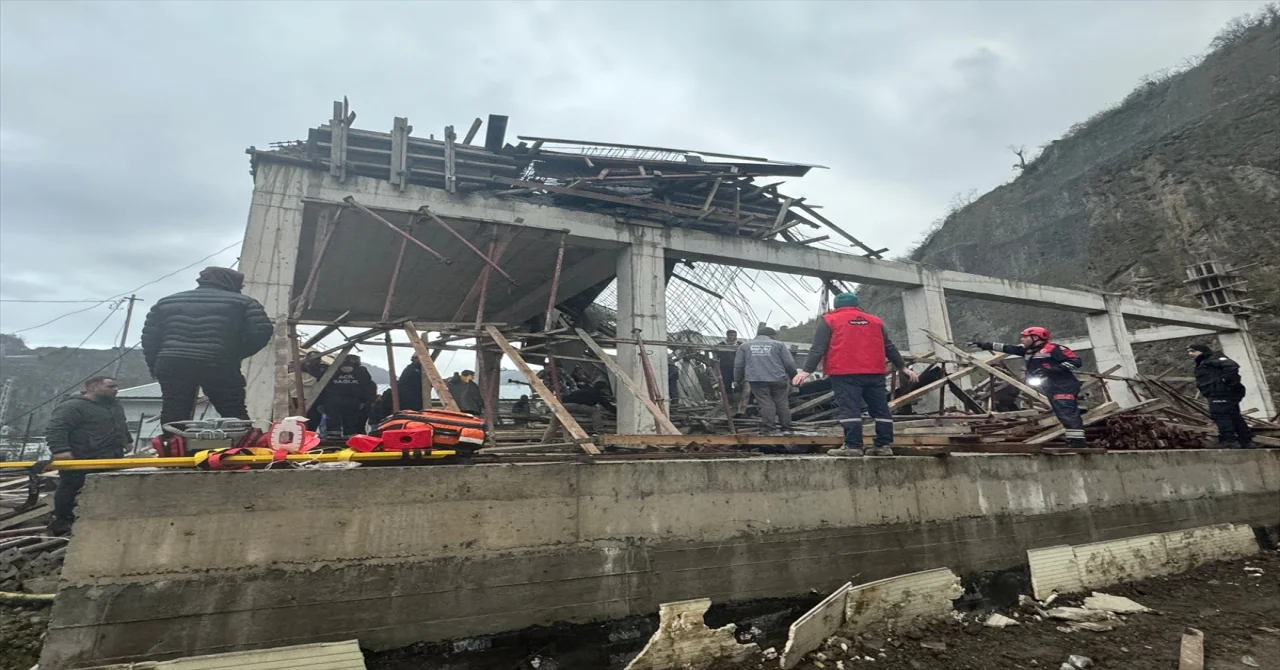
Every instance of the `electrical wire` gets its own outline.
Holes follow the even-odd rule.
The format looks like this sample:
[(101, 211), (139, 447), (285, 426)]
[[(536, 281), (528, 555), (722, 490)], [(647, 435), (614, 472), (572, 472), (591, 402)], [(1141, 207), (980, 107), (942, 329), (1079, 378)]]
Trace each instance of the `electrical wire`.
[(82, 309), (72, 311), (38, 325), (13, 331), (9, 334), (16, 334), (44, 327), (70, 316), (87, 311), (98, 305), (106, 303), (137, 292), (143, 288), (157, 283), (210, 259), (242, 243), (238, 241), (227, 246), (185, 266), (134, 288), (115, 295)]

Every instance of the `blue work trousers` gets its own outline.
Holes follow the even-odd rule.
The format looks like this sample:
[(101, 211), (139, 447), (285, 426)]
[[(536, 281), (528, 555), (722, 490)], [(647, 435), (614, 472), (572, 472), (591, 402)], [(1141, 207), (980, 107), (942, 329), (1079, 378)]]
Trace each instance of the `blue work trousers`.
[(833, 375), (829, 377), (839, 410), (840, 422), (844, 432), (844, 445), (854, 447), (861, 447), (863, 443), (862, 415), (865, 408), (875, 422), (874, 446), (885, 446), (893, 443), (893, 424), (884, 374), (852, 374), (848, 375)]

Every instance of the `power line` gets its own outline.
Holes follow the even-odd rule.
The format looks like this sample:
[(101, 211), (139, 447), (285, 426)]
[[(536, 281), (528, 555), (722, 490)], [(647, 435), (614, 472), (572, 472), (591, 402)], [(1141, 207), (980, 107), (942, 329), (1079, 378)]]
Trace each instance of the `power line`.
[(17, 299), (0, 299), (0, 303), (20, 303), (43, 304), (66, 303), (89, 303), (100, 304), (104, 301), (94, 300), (39, 300)]
[(16, 334), (44, 327), (67, 317), (87, 311), (97, 306), (139, 291), (144, 288), (164, 280), (203, 262), (226, 251), (241, 243), (235, 242), (190, 264), (137, 287), (112, 296), (83, 309), (73, 311), (62, 315), (38, 325), (13, 331), (9, 334)]
[(9, 420), (7, 424), (12, 425), (16, 422), (24, 418), (52, 402), (62, 397), (69, 392), (74, 389), (81, 386), (87, 380), (97, 375), (133, 350), (138, 347), (140, 342), (127, 348), (119, 355), (82, 379), (20, 415)]

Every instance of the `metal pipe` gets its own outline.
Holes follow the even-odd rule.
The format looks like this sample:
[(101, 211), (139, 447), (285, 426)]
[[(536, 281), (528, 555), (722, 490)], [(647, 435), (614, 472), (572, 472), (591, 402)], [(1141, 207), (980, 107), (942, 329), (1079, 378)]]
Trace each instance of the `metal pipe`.
[[(388, 372), (393, 414), (400, 411), (400, 401), (396, 368), (394, 353), (394, 348), (389, 330), (384, 335), (384, 339), (388, 362)], [(400, 251), (403, 252), (403, 244)]]
[(519, 284), (511, 277), (491, 258), (475, 246), (463, 236), (424, 206), (417, 211), (425, 214), (451, 234), (490, 266), (494, 270), (504, 277), (507, 281), (513, 285)]
[(552, 280), (550, 290), (544, 321), (544, 331), (550, 331), (552, 327), (552, 320), (555, 306), (558, 294), (558, 290), (563, 264), (566, 241), (568, 230), (562, 232), (558, 249), (556, 262)]
[(446, 265), (451, 265), (452, 261), (434, 250), (419, 240), (410, 235), (386, 219), (356, 201), (353, 196), (347, 196), (342, 200), (346, 203), (358, 209), (389, 228), (409, 241), (412, 242), (435, 257)]
[(650, 363), (643, 339), (640, 337), (641, 329), (635, 328), (631, 331), (635, 337), (635, 343), (638, 349), (647, 388), (651, 400), (655, 403), (660, 405), (664, 400), (657, 388), (656, 380)]
[[(384, 323), (389, 320), (391, 306), (394, 298), (396, 286), (401, 269), (405, 251), (407, 246), (407, 240), (402, 240), (398, 252), (392, 275), (389, 284), (381, 318)], [(413, 222), (411, 218), (409, 226), (410, 231), (412, 231)]]
[(295, 318), (299, 318), (304, 308), (310, 308), (314, 298), (316, 284), (318, 283), (318, 270), (325, 256), (330, 242), (333, 236), (344, 209), (340, 209), (330, 222), (317, 252), (303, 289), (296, 302), (293, 314)]

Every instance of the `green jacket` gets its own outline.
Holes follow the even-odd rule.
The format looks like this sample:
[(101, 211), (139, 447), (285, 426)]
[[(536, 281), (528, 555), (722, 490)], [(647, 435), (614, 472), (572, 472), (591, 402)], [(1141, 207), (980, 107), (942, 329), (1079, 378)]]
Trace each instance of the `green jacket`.
[(92, 400), (84, 396), (78, 396), (65, 401), (55, 408), (46, 429), (46, 442), (53, 454), (69, 452), (77, 459), (121, 458), (132, 444), (132, 438), (128, 429), (122, 406), (115, 398)]

